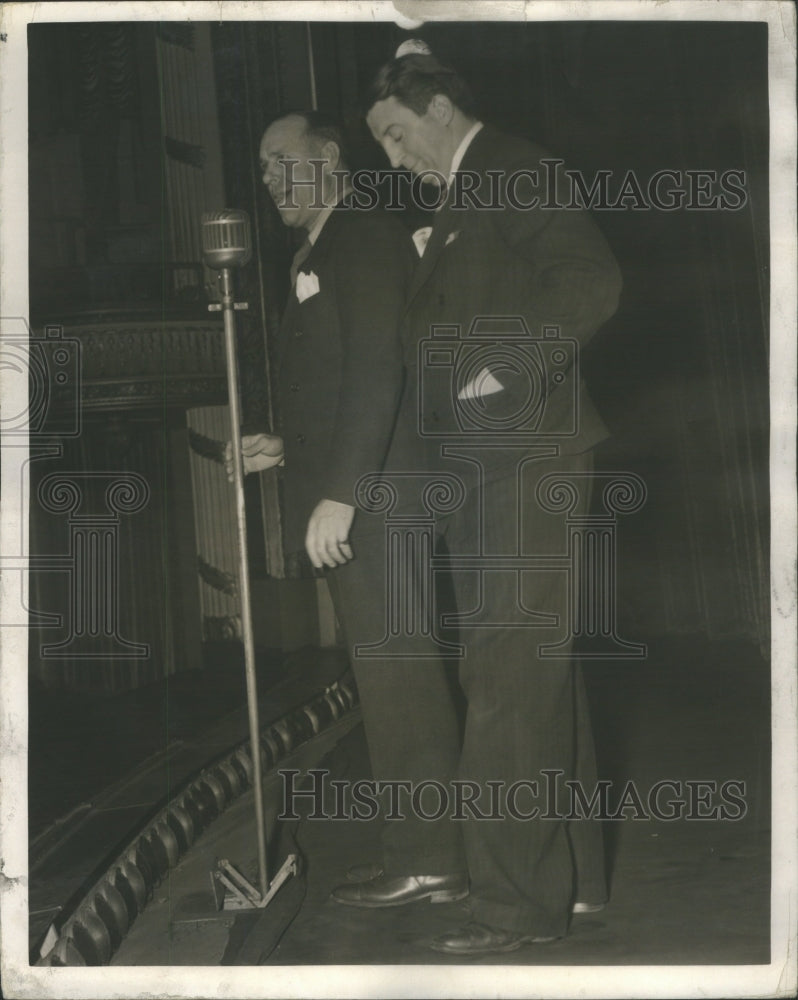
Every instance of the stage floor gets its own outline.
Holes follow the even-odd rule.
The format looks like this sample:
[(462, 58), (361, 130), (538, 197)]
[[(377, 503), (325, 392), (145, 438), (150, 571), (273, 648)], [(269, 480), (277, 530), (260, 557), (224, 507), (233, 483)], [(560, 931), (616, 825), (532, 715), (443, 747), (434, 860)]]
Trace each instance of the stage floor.
[[(745, 815), (739, 819), (621, 819), (603, 823), (612, 899), (602, 912), (574, 917), (566, 939), (478, 961), (489, 965), (655, 965), (756, 964), (769, 962), (770, 733), (768, 668), (753, 648), (731, 643), (663, 640), (651, 644), (647, 661), (585, 664), (596, 733), (600, 778), (611, 781), (617, 796), (630, 778), (643, 793), (660, 781), (744, 782)], [(433, 906), (426, 902), (383, 911), (353, 909), (331, 901), (329, 893), (350, 865), (379, 858), (376, 823), (307, 819), (308, 805), (298, 808), (302, 820), (276, 823), (283, 786), (276, 772), (266, 780), (267, 813), (275, 865), (291, 850), (301, 854), (302, 872), (287, 882), (266, 910), (254, 913), (215, 912), (209, 875), (217, 857), (227, 857), (251, 876), (255, 873), (255, 833), (251, 792), (240, 796), (202, 835), (166, 877), (113, 956), (111, 965), (244, 965), (459, 964), (424, 947), (424, 939), (468, 919), (462, 903)], [(350, 781), (369, 776), (369, 762), (358, 710), (354, 710), (277, 767), (328, 767), (332, 777)], [(310, 664), (291, 681), (281, 680), (282, 702), (300, 704), (302, 691), (292, 692), (292, 682), (307, 690), (324, 672)]]

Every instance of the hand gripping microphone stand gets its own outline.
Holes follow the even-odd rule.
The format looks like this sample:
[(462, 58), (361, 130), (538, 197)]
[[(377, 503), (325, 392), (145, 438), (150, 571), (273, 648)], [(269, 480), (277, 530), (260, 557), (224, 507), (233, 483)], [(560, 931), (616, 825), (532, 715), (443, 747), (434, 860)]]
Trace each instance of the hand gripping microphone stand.
[(226, 860), (220, 860), (211, 878), (218, 909), (252, 909), (265, 907), (286, 879), (297, 870), (297, 855), (290, 854), (270, 884), (267, 865), (255, 660), (250, 596), (240, 423), (240, 409), (236, 351), (235, 310), (248, 308), (246, 303), (235, 303), (231, 269), (245, 264), (251, 256), (250, 228), (246, 212), (228, 209), (221, 212), (202, 214), (203, 257), (207, 266), (218, 271), (222, 304), (210, 304), (209, 311), (223, 311), (231, 438), (239, 549), (239, 593), (244, 651), (256, 821), (259, 880), (257, 888)]

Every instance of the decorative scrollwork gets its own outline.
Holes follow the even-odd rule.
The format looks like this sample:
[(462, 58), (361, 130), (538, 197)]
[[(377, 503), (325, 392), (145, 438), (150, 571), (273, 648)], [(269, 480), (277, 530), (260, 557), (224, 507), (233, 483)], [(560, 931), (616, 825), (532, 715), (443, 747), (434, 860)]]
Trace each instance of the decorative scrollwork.
[(555, 513), (570, 512), (575, 508), (579, 500), (579, 492), (577, 486), (572, 480), (565, 478), (560, 474), (554, 474), (543, 477), (537, 485), (536, 496), (541, 507), (548, 512)]
[(38, 499), (44, 509), (56, 513), (70, 513), (76, 510), (79, 506), (83, 497), (83, 492), (76, 478), (63, 473), (54, 473), (44, 478), (38, 487)]
[(647, 495), (647, 491), (644, 481), (637, 475), (631, 473), (613, 474), (611, 480), (605, 484), (602, 495), (602, 501), (608, 511), (615, 513), (632, 513), (639, 509), (645, 502)]
[(127, 513), (135, 513), (146, 505), (150, 497), (150, 490), (149, 485), (143, 477), (132, 473), (126, 473), (124, 477), (116, 479), (107, 486), (105, 493), (105, 501), (109, 509), (118, 514)]
[(361, 477), (356, 486), (355, 495), (358, 506), (363, 510), (370, 513), (391, 513), (395, 506), (398, 498), (398, 492), (396, 486), (381, 474), (371, 473)]
[(107, 518), (109, 512), (116, 515), (136, 513), (146, 505), (150, 497), (150, 487), (146, 480), (138, 474), (129, 472), (111, 473), (53, 473), (44, 478), (38, 487), (38, 497), (43, 508), (54, 513), (74, 513), (84, 501), (90, 502), (93, 492), (92, 483), (105, 483), (104, 500), (107, 510), (91, 515)]
[(553, 513), (572, 512), (580, 499), (580, 490), (589, 492), (591, 487), (601, 488), (600, 498), (605, 512), (594, 514), (600, 518), (635, 512), (643, 505), (647, 496), (645, 482), (633, 472), (602, 472), (556, 473), (543, 477), (537, 485), (536, 494), (538, 501), (543, 509)]
[(434, 480), (425, 485), (422, 496), (422, 500), (426, 508), (432, 513), (449, 513), (455, 510), (463, 504), (466, 494), (466, 488), (462, 479), (454, 474), (438, 474)]
[(420, 501), (427, 513), (418, 512), (423, 519), (435, 514), (449, 513), (463, 504), (466, 493), (466, 486), (460, 477), (453, 473), (392, 472), (368, 474), (359, 480), (355, 493), (358, 506), (369, 513), (383, 513), (390, 517), (402, 496), (401, 510), (407, 517), (409, 510), (418, 511)]

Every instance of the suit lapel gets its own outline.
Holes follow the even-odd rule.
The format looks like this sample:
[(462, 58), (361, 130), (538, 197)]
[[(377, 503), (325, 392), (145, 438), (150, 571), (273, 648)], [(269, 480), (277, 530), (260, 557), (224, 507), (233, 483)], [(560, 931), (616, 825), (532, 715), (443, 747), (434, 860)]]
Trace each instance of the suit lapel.
[[(341, 223), (341, 213), (345, 209), (341, 206), (336, 208), (325, 222), (316, 241), (311, 247), (310, 251), (298, 269), (298, 272), (308, 274), (315, 269), (320, 281), (325, 281), (324, 275), (319, 276), (318, 271), (323, 269), (336, 230)], [(298, 312), (300, 305), (296, 293), (296, 287), (292, 287), (289, 291), (280, 321), (281, 339), (286, 336), (285, 331), (295, 325), (298, 321)]]
[(316, 241), (312, 246), (308, 255), (299, 269), (305, 273), (309, 273), (313, 268), (323, 262), (328, 253), (336, 231), (342, 223), (342, 217), (349, 207), (345, 204), (339, 203), (324, 223)]
[[(335, 234), (342, 222), (342, 217), (347, 208), (346, 204), (339, 204), (325, 222), (316, 241), (311, 247), (310, 251), (298, 269), (302, 273), (308, 274), (316, 269), (323, 270), (332, 245)], [(298, 309), (300, 304), (296, 296), (296, 288), (292, 287), (290, 291), (283, 313), (281, 324), (291, 323), (294, 311)], [(317, 277), (321, 278), (317, 272)]]
[(447, 200), (436, 215), (431, 234), (423, 255), (419, 260), (412, 277), (408, 297), (408, 305), (429, 277), (445, 245), (445, 241), (450, 231), (452, 214), (448, 195)]
[[(408, 307), (433, 272), (436, 264), (446, 244), (447, 238), (456, 227), (453, 223), (464, 217), (468, 210), (464, 208), (455, 211), (451, 206), (451, 186), (444, 204), (437, 214), (427, 246), (417, 265), (412, 278), (407, 300)], [(489, 126), (483, 126), (471, 142), (461, 162), (460, 169), (479, 170), (483, 169), (484, 154), (490, 146), (491, 130)]]

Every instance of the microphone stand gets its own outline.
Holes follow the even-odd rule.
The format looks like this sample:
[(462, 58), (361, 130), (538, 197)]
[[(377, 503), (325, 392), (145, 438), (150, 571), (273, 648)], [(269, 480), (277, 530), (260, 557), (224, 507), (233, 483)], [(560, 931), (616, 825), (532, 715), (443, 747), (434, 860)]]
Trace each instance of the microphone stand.
[[(263, 796), (254, 643), (250, 596), (243, 463), (241, 446), (240, 409), (236, 349), (235, 309), (247, 309), (247, 303), (235, 303), (231, 269), (223, 266), (219, 271), (222, 305), (212, 304), (208, 310), (223, 312), (227, 377), (239, 552), (239, 591), (244, 652), (256, 822), (259, 885), (257, 889), (225, 859), (219, 860), (217, 869), (212, 873), (212, 884), (218, 909), (248, 909), (265, 907), (284, 881), (297, 871), (297, 856), (289, 855), (270, 885), (267, 864), (265, 818)], [(225, 887), (233, 895), (225, 895)]]

